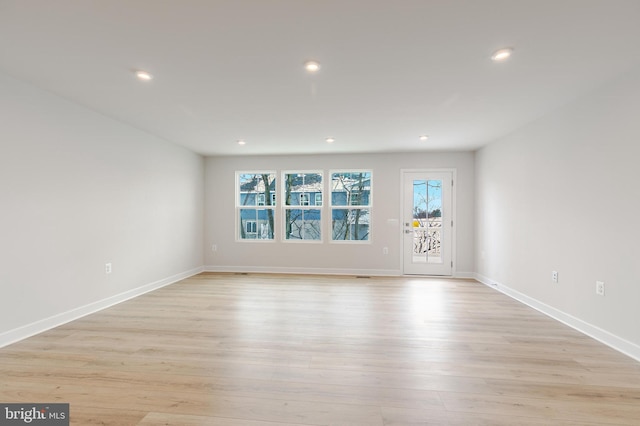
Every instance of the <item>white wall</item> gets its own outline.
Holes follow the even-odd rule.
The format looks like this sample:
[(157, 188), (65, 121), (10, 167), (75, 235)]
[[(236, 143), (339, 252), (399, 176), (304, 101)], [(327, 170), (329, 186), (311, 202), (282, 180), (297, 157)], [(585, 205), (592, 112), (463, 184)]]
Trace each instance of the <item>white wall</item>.
[[(0, 74), (0, 346), (66, 319), (64, 312), (83, 313), (82, 308), (106, 300), (114, 301), (123, 293), (134, 294), (138, 288), (187, 274), (202, 266), (204, 160), (200, 156), (22, 82)], [(105, 262), (113, 262), (113, 274), (106, 276)]]
[[(203, 163), (202, 157), (0, 73), (0, 346), (65, 319), (65, 312), (83, 313), (83, 307), (99, 308), (103, 301), (114, 301), (198, 271), (204, 261), (208, 269), (400, 274), (400, 227), (388, 224), (388, 219), (400, 219), (400, 170), (412, 168), (455, 168), (457, 172), (457, 274), (464, 275), (477, 271), (479, 278), (524, 301), (640, 358), (640, 270), (639, 253), (640, 171), (640, 73), (631, 73), (475, 153), (428, 153), (207, 158)], [(374, 173), (374, 210), (371, 245), (236, 242), (235, 238), (234, 179), (236, 170), (326, 170), (333, 169), (372, 169)], [(606, 297), (595, 295), (595, 280), (606, 281)], [(113, 262), (114, 273), (105, 276), (104, 262)], [(551, 270), (559, 271), (560, 283), (550, 283)], [(382, 247), (390, 247), (389, 255), (382, 255)], [(218, 252), (210, 251), (211, 244), (217, 244)]]
[[(400, 185), (401, 169), (420, 168), (457, 168), (457, 256), (456, 269), (459, 275), (471, 275), (474, 270), (474, 219), (474, 154), (469, 152), (454, 153), (417, 153), (393, 154), (229, 157), (212, 157), (206, 159), (205, 235), (205, 266), (210, 271), (268, 271), (379, 274), (401, 274), (400, 255)], [(260, 242), (236, 241), (234, 198), (235, 172), (261, 170), (265, 169), (280, 172), (284, 170), (324, 170), (327, 174), (330, 169), (373, 169), (373, 204), (371, 244), (334, 244), (325, 240), (322, 244), (278, 241), (271, 243)], [(389, 255), (383, 255), (383, 247), (389, 247)], [(397, 225), (389, 224), (388, 219), (397, 219)], [(218, 249), (215, 253), (211, 251), (212, 244), (216, 244)]]
[[(637, 70), (562, 108), (477, 152), (476, 159), (476, 191), (477, 209), (476, 264), (480, 278), (489, 283), (498, 283), (504, 290), (640, 359), (640, 74)], [(606, 296), (602, 297), (595, 294), (595, 280), (606, 281)], [(551, 270), (559, 271), (559, 283), (551, 283)]]

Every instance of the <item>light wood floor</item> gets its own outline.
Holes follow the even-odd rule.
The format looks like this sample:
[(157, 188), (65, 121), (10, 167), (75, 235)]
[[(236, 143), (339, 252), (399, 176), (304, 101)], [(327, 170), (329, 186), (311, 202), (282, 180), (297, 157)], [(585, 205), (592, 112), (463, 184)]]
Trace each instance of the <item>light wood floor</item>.
[(72, 425), (223, 425), (264, 426), (278, 424), (335, 425), (541, 425), (640, 424), (640, 363), (635, 361), (475, 281), (407, 278), (371, 278), (269, 275), (202, 274), (7, 347), (0, 349), (0, 402), (69, 402)]

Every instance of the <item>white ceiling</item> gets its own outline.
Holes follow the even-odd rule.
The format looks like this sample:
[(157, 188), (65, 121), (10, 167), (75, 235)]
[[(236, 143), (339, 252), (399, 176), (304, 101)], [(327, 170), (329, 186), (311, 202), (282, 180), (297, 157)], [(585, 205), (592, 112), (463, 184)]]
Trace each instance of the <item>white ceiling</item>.
[[(316, 0), (0, 0), (0, 70), (133, 126), (206, 155), (372, 152), (475, 149), (512, 131), (611, 79), (640, 65), (640, 0)], [(489, 57), (494, 50), (507, 46), (515, 47), (514, 57), (504, 63), (493, 63)], [(317, 75), (308, 75), (301, 66), (306, 59), (317, 59), (323, 66)], [(145, 84), (135, 79), (131, 69), (146, 69), (156, 77)], [(425, 143), (417, 138), (423, 133), (431, 136)], [(331, 145), (324, 141), (329, 135), (337, 140)], [(248, 141), (245, 146), (236, 145), (239, 138)]]

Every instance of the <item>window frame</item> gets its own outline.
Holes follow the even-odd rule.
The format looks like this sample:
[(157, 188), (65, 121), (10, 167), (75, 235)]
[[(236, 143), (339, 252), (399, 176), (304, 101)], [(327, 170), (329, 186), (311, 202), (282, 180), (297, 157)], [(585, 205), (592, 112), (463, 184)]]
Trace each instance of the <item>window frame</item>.
[[(235, 209), (234, 233), (236, 242), (271, 243), (276, 242), (278, 234), (277, 207), (278, 179), (278, 174), (276, 170), (247, 170), (235, 172), (234, 187)], [(255, 202), (252, 204), (241, 204), (242, 194), (246, 193), (240, 190), (240, 177), (244, 175), (266, 175), (272, 175), (275, 182), (273, 190), (270, 197), (272, 201), (271, 205), (261, 204), (259, 202), (259, 195), (263, 195), (262, 199), (266, 200), (265, 192), (255, 192)], [(258, 220), (247, 219), (243, 225), (241, 217), (242, 210), (252, 210), (256, 211), (265, 210), (271, 210), (273, 218), (272, 238), (241, 238), (241, 227), (246, 226), (246, 222), (255, 222), (256, 233), (248, 233), (245, 227), (244, 229), (245, 234), (258, 235)], [(247, 195), (252, 192), (246, 192)]]
[[(322, 205), (315, 205), (310, 202), (315, 199), (316, 192), (302, 192), (298, 193), (298, 204), (286, 205), (286, 198), (287, 184), (286, 175), (319, 175), (321, 179), (320, 194), (324, 194), (326, 190), (326, 173), (322, 170), (309, 170), (289, 169), (281, 171), (280, 180), (280, 197), (281, 201), (279, 210), (281, 213), (281, 230), (280, 235), (283, 243), (306, 244), (320, 244), (324, 243), (326, 230), (324, 217), (326, 216), (326, 208)], [(298, 210), (313, 211), (318, 210), (320, 214), (320, 219), (318, 220), (320, 235), (320, 239), (297, 239), (287, 238), (287, 210)], [(307, 194), (307, 204), (302, 204), (302, 195)], [(309, 196), (314, 193), (314, 197)]]
[[(342, 168), (340, 169), (330, 169), (327, 181), (329, 198), (327, 217), (328, 222), (327, 226), (330, 234), (329, 241), (332, 244), (372, 244), (373, 240), (372, 236), (373, 210), (373, 181), (374, 169), (348, 169)], [(348, 173), (369, 173), (368, 204), (352, 204), (352, 198), (353, 194), (350, 193), (345, 205), (334, 205), (333, 188), (334, 174), (345, 174)], [(367, 239), (334, 239), (333, 218), (334, 214), (334, 210), (348, 210), (348, 215), (355, 210), (367, 211), (368, 217), (368, 234)]]

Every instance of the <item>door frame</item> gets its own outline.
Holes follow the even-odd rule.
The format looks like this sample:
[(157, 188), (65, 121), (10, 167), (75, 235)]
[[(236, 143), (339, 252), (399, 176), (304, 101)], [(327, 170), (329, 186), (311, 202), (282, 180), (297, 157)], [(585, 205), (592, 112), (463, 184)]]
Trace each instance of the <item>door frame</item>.
[(452, 222), (451, 233), (451, 260), (452, 262), (451, 275), (431, 275), (429, 276), (448, 277), (455, 277), (457, 270), (457, 203), (457, 168), (412, 168), (410, 169), (400, 169), (400, 192), (401, 198), (400, 203), (399, 222), (401, 226), (399, 227), (400, 261), (401, 272), (403, 276), (417, 276), (414, 274), (405, 274), (404, 258), (405, 254), (404, 245), (404, 226), (402, 226), (404, 222), (405, 192), (405, 175), (408, 173), (435, 173), (444, 172), (451, 173), (452, 178), (451, 199), (451, 218)]

